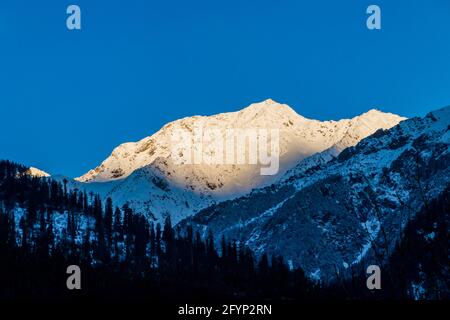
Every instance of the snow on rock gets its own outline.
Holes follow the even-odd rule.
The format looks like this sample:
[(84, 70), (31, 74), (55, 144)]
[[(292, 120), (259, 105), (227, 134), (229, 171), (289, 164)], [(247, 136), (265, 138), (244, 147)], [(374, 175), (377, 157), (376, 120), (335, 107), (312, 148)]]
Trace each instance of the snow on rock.
[(41, 178), (50, 177), (50, 174), (34, 167), (29, 167), (29, 169), (25, 171), (25, 174), (29, 175), (29, 176)]
[[(247, 194), (254, 189), (269, 185), (280, 179), (288, 170), (293, 168), (301, 161), (313, 155), (322, 153), (321, 161), (328, 161), (340, 153), (343, 149), (356, 143), (381, 128), (386, 129), (396, 125), (404, 118), (388, 113), (372, 110), (354, 118), (337, 121), (320, 121), (308, 119), (298, 114), (287, 105), (269, 99), (262, 102), (253, 104), (239, 111), (219, 114), (211, 116), (195, 116), (182, 119), (169, 123), (154, 134), (139, 141), (120, 144), (99, 166), (76, 179), (88, 189), (112, 197), (116, 204), (120, 205), (127, 201), (136, 210), (157, 221), (171, 213), (174, 223), (212, 204)], [(219, 129), (224, 138), (227, 129), (278, 129), (280, 140), (279, 173), (272, 176), (264, 176), (260, 174), (261, 165), (245, 164), (212, 165), (208, 164), (177, 164), (171, 152), (171, 145), (174, 134), (179, 129), (191, 131), (199, 127), (205, 129)], [(246, 155), (248, 160), (248, 147)]]

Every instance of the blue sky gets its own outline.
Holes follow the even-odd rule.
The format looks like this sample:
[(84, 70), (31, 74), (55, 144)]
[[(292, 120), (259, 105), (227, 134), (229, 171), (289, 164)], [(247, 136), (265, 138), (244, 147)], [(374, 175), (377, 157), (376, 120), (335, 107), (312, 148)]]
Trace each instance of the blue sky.
[[(118, 1), (83, 0), (61, 1), (41, 0), (33, 1), (1, 0), (0, 8), (0, 157), (39, 167), (50, 172), (77, 176), (94, 167), (122, 142), (138, 140), (155, 132), (168, 121), (196, 114), (206, 115), (239, 109), (251, 103), (270, 98), (288, 104), (303, 116), (319, 119), (336, 119), (355, 116), (373, 107), (411, 117), (450, 104), (450, 2), (446, 0), (372, 1), (357, 0), (339, 1), (213, 0), (167, 1), (136, 0)], [(66, 27), (66, 7), (71, 4), (80, 5), (82, 13), (82, 31), (68, 31)], [(382, 9), (382, 31), (369, 31), (366, 27), (366, 7), (377, 3)]]

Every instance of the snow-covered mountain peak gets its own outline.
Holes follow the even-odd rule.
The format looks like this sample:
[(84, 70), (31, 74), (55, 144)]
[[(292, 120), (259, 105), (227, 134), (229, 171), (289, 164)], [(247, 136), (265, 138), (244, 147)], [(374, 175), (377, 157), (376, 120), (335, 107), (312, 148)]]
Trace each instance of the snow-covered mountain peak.
[(242, 115), (246, 115), (250, 116), (254, 118), (261, 118), (270, 119), (275, 122), (276, 121), (282, 121), (301, 122), (307, 119), (300, 115), (289, 106), (286, 104), (282, 104), (275, 101), (271, 99), (267, 99), (267, 100), (257, 103), (252, 104), (239, 112)]
[[(103, 194), (110, 196), (115, 200), (136, 202), (135, 208), (139, 211), (151, 212), (158, 220), (166, 210), (160, 203), (175, 207), (182, 217), (190, 214), (213, 201), (221, 201), (249, 193), (253, 190), (275, 182), (302, 160), (331, 148), (335, 156), (346, 147), (351, 146), (381, 128), (386, 129), (393, 127), (404, 118), (376, 111), (371, 111), (355, 118), (336, 121), (321, 121), (304, 118), (287, 105), (269, 99), (251, 105), (239, 111), (207, 116), (193, 116), (174, 121), (167, 124), (154, 134), (139, 141), (121, 144), (96, 168), (75, 180), (91, 184), (92, 189), (101, 188)], [(178, 129), (194, 135), (197, 128), (201, 128), (204, 132), (209, 129), (218, 129), (224, 141), (227, 131), (237, 129), (278, 130), (279, 134), (279, 169), (276, 175), (269, 176), (261, 175), (261, 164), (240, 164), (176, 163), (172, 148)], [(201, 141), (203, 151), (208, 147), (208, 138)], [(249, 159), (249, 148), (246, 144), (245, 158)], [(198, 140), (191, 136), (192, 146)], [(199, 198), (210, 200), (200, 202)]]
[(387, 113), (383, 112), (376, 108), (373, 108), (371, 109), (361, 115), (373, 116), (377, 116), (382, 115)]
[[(184, 118), (167, 124), (158, 132), (137, 142), (130, 142), (119, 145), (101, 165), (76, 179), (82, 182), (101, 182), (127, 178), (135, 170), (151, 164), (158, 158), (171, 158), (170, 149), (174, 132), (181, 129), (192, 133), (195, 127), (200, 127), (204, 129), (217, 128), (224, 132), (228, 129), (280, 129), (280, 152), (284, 162), (281, 172), (285, 170), (300, 160), (315, 153), (321, 152), (331, 147), (345, 138), (353, 140), (354, 143), (381, 128), (386, 129), (395, 125), (404, 118), (391, 114), (373, 110), (352, 119), (346, 119), (338, 121), (320, 121), (307, 119), (299, 115), (287, 105), (278, 103), (271, 99), (260, 102), (253, 104), (237, 112), (231, 112), (210, 116), (197, 116)], [(220, 171), (208, 169), (214, 179), (222, 175), (224, 171), (230, 170), (223, 165)], [(247, 177), (247, 173), (235, 177), (236, 172), (230, 173), (233, 179)], [(243, 166), (239, 170), (259, 172), (248, 166)], [(206, 170), (198, 167), (194, 174)], [(226, 184), (225, 180), (218, 184)], [(169, 170), (177, 171), (175, 167)]]
[[(166, 158), (170, 158), (170, 150), (171, 140), (176, 130), (186, 130), (193, 133), (194, 128), (199, 128), (206, 129), (217, 128), (224, 132), (228, 129), (281, 129), (285, 131), (285, 128), (291, 126), (303, 118), (288, 106), (269, 99), (262, 102), (253, 104), (237, 112), (231, 112), (208, 116), (196, 116), (180, 119), (169, 123), (165, 125), (156, 133), (137, 142), (130, 142), (122, 144), (115, 148), (111, 154), (101, 165), (75, 180), (83, 182), (100, 182), (126, 178), (135, 170), (143, 167), (152, 163), (159, 157)], [(294, 132), (294, 127), (288, 130), (291, 136)]]
[(264, 111), (271, 112), (278, 114), (283, 114), (287, 116), (293, 115), (302, 117), (296, 113), (291, 107), (286, 104), (282, 104), (275, 101), (271, 99), (267, 99), (263, 101), (258, 103), (254, 103), (243, 109), (238, 112), (243, 113), (252, 113), (256, 114)]
[[(182, 228), (189, 226), (205, 236), (210, 232), (217, 238), (233, 239), (248, 246), (257, 254), (281, 255), (295, 266), (301, 266), (310, 277), (327, 281), (337, 277), (341, 279), (360, 263), (366, 266), (374, 262), (378, 263), (392, 253), (408, 222), (423, 208), (429, 207), (434, 198), (448, 194), (450, 171), (450, 107), (431, 112), (422, 118), (418, 117), (403, 121), (389, 130), (380, 130), (339, 154), (333, 153), (338, 144), (323, 152), (307, 158), (298, 165), (288, 178), (265, 188), (254, 190), (251, 194), (212, 206), (183, 221), (178, 225)], [(396, 116), (372, 110), (360, 116), (349, 120), (342, 120), (331, 125), (346, 128), (344, 136), (339, 143), (353, 143), (352, 137), (396, 117)], [(421, 229), (416, 234), (427, 234)]]
[(29, 176), (41, 178), (47, 177), (51, 177), (49, 176), (51, 175), (46, 172), (34, 167), (29, 167), (29, 169), (25, 171), (25, 174), (29, 175)]

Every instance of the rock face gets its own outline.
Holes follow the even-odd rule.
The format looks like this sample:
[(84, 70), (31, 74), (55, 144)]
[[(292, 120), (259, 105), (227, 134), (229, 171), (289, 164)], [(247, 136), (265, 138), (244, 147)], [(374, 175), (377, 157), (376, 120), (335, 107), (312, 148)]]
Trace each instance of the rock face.
[[(83, 187), (107, 196), (111, 196), (116, 204), (120, 205), (127, 202), (138, 212), (146, 215), (151, 219), (161, 221), (169, 213), (175, 223), (215, 203), (245, 195), (255, 189), (267, 186), (286, 176), (286, 172), (292, 169), (291, 176), (304, 167), (301, 161), (315, 154), (320, 154), (317, 159), (309, 158), (308, 167), (331, 159), (347, 147), (355, 145), (359, 141), (379, 129), (389, 129), (405, 118), (391, 114), (373, 110), (354, 118), (337, 121), (320, 121), (307, 119), (299, 115), (288, 106), (269, 99), (260, 103), (253, 104), (239, 111), (209, 116), (196, 116), (182, 119), (169, 123), (156, 133), (137, 142), (123, 144), (114, 149), (111, 155), (96, 168), (76, 179)], [(279, 172), (274, 175), (260, 175), (261, 164), (177, 164), (171, 151), (174, 136), (178, 130), (193, 132), (195, 128), (210, 129), (217, 129), (224, 138), (228, 129), (279, 129)], [(249, 155), (246, 149), (246, 160)]]
[[(280, 181), (270, 186), (256, 190), (248, 195), (212, 206), (178, 224), (183, 228), (190, 225), (204, 235), (211, 230), (218, 240), (223, 236), (229, 240), (233, 239), (261, 253), (281, 254), (294, 266), (302, 266), (311, 277), (324, 280), (332, 279), (339, 272), (347, 272), (363, 259), (380, 263), (388, 257), (401, 234), (406, 222), (411, 218), (432, 199), (439, 196), (450, 184), (450, 106), (430, 113), (426, 117), (407, 120), (389, 130), (380, 130), (352, 147), (346, 149), (335, 158), (331, 148), (313, 157), (314, 161), (307, 159), (285, 175)], [(327, 159), (320, 161), (323, 154)]]

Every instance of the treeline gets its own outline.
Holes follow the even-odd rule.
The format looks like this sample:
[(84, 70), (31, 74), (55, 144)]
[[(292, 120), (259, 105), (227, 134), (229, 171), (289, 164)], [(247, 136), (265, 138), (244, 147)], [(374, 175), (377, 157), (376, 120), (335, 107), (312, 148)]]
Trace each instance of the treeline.
[[(77, 190), (68, 190), (66, 181), (60, 183), (50, 179), (35, 178), (26, 174), (26, 167), (7, 161), (0, 161), (0, 274), (11, 275), (0, 286), (0, 296), (6, 297), (29, 296), (43, 296), (62, 297), (76, 295), (98, 295), (104, 297), (130, 296), (163, 298), (165, 294), (172, 299), (187, 297), (208, 298), (238, 297), (243, 298), (294, 298), (310, 296), (317, 288), (308, 281), (301, 269), (289, 270), (282, 257), (264, 255), (258, 260), (250, 249), (235, 242), (227, 242), (225, 238), (216, 246), (212, 233), (204, 237), (190, 228), (186, 230), (174, 229), (168, 215), (163, 225), (149, 223), (147, 219), (134, 213), (130, 206), (114, 207), (109, 197), (104, 205), (98, 195)], [(65, 269), (70, 264), (79, 265), (83, 271), (83, 290), (79, 293), (68, 292), (65, 283), (66, 276)], [(23, 214), (17, 215), (17, 208), (23, 208)]]
[[(448, 299), (450, 290), (449, 250), (450, 186), (439, 198), (429, 202), (406, 227), (395, 249), (386, 264), (382, 265), (382, 290), (368, 290), (366, 284), (367, 276), (364, 263), (356, 267), (352, 275), (326, 285), (311, 283), (301, 269), (290, 270), (282, 257), (264, 255), (257, 257), (249, 248), (223, 238), (218, 244), (211, 233), (205, 235), (188, 228), (182, 230), (172, 226), (169, 214), (163, 225), (150, 223), (145, 217), (135, 214), (129, 206), (114, 207), (110, 198), (103, 204), (98, 195), (78, 190), (68, 190), (66, 180), (61, 183), (48, 179), (33, 178), (26, 174), (27, 167), (0, 160), (0, 274), (4, 276), (0, 282), (0, 298), (70, 298), (77, 297), (166, 299), (184, 301), (236, 298), (243, 299), (269, 299), (293, 301), (304, 299)], [(79, 265), (82, 271), (82, 291), (69, 291), (66, 287), (66, 267), (72, 264)]]

